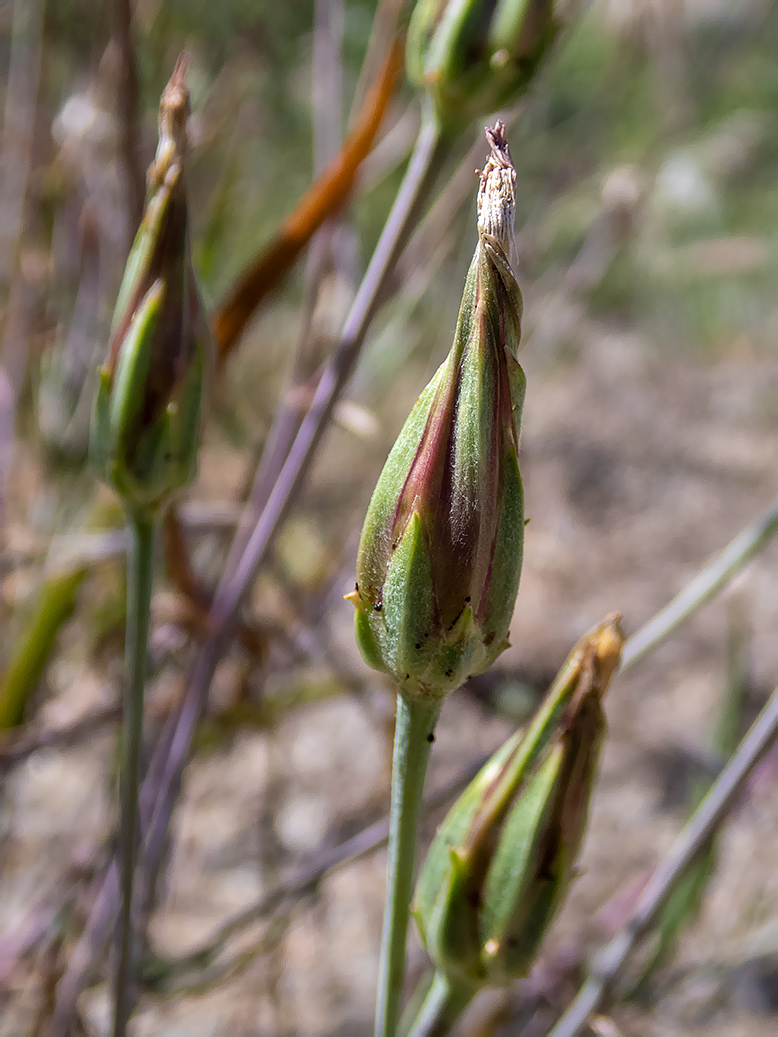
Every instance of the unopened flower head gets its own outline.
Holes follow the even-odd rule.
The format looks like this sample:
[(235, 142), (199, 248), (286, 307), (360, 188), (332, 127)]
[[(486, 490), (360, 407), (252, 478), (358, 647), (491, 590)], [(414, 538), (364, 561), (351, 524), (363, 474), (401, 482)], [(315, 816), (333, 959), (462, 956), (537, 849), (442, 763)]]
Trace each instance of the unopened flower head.
[(619, 616), (614, 613), (577, 643), (556, 678), (526, 732), (518, 732), (493, 756), (449, 811), (428, 852), (415, 892), (414, 913), (421, 938), (436, 968), (473, 987), (502, 985), (526, 974), (534, 962), (544, 936), (564, 898), (574, 874), (573, 867), (586, 828), (588, 809), (605, 728), (602, 699), (619, 663), (623, 641)]
[(429, 95), (437, 116), (444, 128), (461, 129), (475, 119), (512, 103), (529, 87), (539, 65), (559, 31), (560, 21), (556, 11), (557, 0), (418, 0), (410, 22), (407, 49), (408, 78)]
[(366, 516), (358, 552), (356, 590), (349, 596), (356, 608), (356, 637), (367, 663), (394, 676), (404, 696), (438, 698), (460, 685), (469, 675), (484, 671), (505, 648), (518, 588), (523, 546), (523, 496), (517, 454), (525, 378), (515, 355), (520, 342), (521, 296), (512, 268), (515, 175), (500, 122), (487, 133), (493, 150), (481, 177), (478, 204), (478, 242), (466, 282), (452, 350), (416, 403), (381, 473)]
[(187, 193), (184, 178), (189, 97), (185, 84), (186, 62), (181, 58), (162, 96), (159, 113), (159, 143), (155, 159), (149, 169), (146, 211), (128, 259), (113, 318), (111, 342), (107, 359), (101, 370), (90, 435), (90, 456), (102, 477), (113, 486), (131, 509), (156, 511), (174, 491), (190, 482), (196, 470), (204, 392), (212, 361), (210, 338), (191, 262)]

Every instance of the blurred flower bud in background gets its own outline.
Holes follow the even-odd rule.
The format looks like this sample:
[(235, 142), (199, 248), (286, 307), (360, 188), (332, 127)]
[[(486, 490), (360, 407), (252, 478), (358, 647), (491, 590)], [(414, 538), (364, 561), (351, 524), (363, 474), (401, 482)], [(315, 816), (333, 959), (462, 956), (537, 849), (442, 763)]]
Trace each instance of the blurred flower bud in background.
[(519, 731), (493, 756), (449, 811), (429, 850), (417, 884), (413, 910), (420, 936), (437, 970), (470, 987), (505, 984), (527, 973), (573, 877), (573, 868), (585, 830), (600, 749), (606, 729), (601, 700), (617, 668), (624, 640), (618, 615), (614, 613), (577, 643), (546, 695), (526, 733)]
[(356, 590), (349, 596), (356, 608), (356, 638), (368, 664), (395, 677), (404, 696), (436, 698), (451, 692), (469, 676), (486, 669), (505, 648), (518, 589), (523, 543), (523, 495), (517, 453), (525, 380), (515, 356), (520, 341), (521, 295), (511, 267), (515, 205), (515, 175), (500, 123), (487, 133), (493, 150), (481, 178), (478, 203), (479, 240), (467, 278), (452, 350), (418, 400), (398, 438), (381, 473), (366, 516), (358, 552)]
[(407, 47), (408, 79), (428, 94), (443, 128), (456, 132), (465, 128), (471, 121), (512, 103), (528, 88), (541, 62), (559, 32), (560, 22), (554, 0), (419, 0), (411, 17)]
[(100, 373), (90, 438), (90, 455), (102, 478), (115, 488), (130, 509), (153, 512), (163, 505), (172, 493), (193, 480), (196, 469), (204, 391), (212, 364), (212, 348), (191, 261), (187, 196), (184, 178), (189, 97), (185, 84), (186, 62), (180, 59), (160, 101), (158, 150), (149, 171), (146, 210), (130, 254), (114, 312), (109, 355)]

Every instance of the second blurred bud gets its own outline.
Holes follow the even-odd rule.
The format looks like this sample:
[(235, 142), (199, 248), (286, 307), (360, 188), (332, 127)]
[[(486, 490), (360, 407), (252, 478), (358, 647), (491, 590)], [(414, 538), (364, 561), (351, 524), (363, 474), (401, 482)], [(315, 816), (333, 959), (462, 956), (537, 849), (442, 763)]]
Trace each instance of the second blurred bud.
[(428, 93), (442, 127), (451, 132), (458, 132), (472, 121), (513, 103), (530, 84), (542, 60), (558, 33), (561, 24), (555, 0), (418, 0), (409, 27), (407, 50), (408, 76), (413, 83)]
[(619, 664), (624, 639), (618, 614), (613, 614), (576, 644), (546, 695), (526, 733), (520, 731), (501, 747), (452, 807), (430, 847), (416, 889), (414, 912), (420, 936), (438, 972), (467, 989), (502, 985), (527, 974), (574, 875), (573, 867), (585, 830), (600, 749), (606, 728), (601, 701)]
[(205, 397), (214, 357), (211, 339), (191, 261), (188, 200), (185, 182), (189, 96), (185, 81), (187, 61), (181, 58), (162, 96), (159, 113), (159, 141), (156, 157), (148, 172), (148, 194), (145, 213), (130, 254), (116, 305), (108, 356), (100, 372), (91, 428), (90, 457), (100, 476), (119, 493), (126, 507), (138, 514), (156, 515), (175, 492), (191, 482), (195, 475)]

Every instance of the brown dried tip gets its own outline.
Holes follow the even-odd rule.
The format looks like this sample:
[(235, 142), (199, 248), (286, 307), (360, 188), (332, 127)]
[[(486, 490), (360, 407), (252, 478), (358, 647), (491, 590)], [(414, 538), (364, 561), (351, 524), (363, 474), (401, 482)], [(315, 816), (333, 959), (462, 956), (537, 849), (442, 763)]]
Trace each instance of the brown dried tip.
[(581, 717), (587, 715), (592, 701), (601, 702), (620, 664), (621, 655), (625, 640), (621, 625), (622, 614), (614, 612), (607, 615), (604, 620), (581, 638), (569, 659), (575, 659), (578, 672), (576, 689), (566, 713), (566, 725), (579, 722)]
[(597, 666), (603, 688), (607, 688), (613, 675), (618, 668), (625, 639), (621, 624), (622, 617), (620, 613), (614, 612), (608, 615), (595, 634), (594, 646)]
[(190, 60), (186, 53), (182, 53), (178, 59), (170, 79), (161, 96), (159, 109), (158, 124), (159, 141), (155, 159), (149, 169), (149, 182), (152, 187), (160, 186), (173, 166), (179, 173), (188, 145), (187, 122), (190, 111), (190, 99), (186, 81)]
[(514, 254), (515, 189), (516, 174), (505, 137), (505, 124), (498, 119), (494, 126), (485, 128), (486, 135), (491, 147), (491, 153), (484, 169), (481, 173), (477, 204), (479, 237), (488, 237), (496, 240), (510, 261)]

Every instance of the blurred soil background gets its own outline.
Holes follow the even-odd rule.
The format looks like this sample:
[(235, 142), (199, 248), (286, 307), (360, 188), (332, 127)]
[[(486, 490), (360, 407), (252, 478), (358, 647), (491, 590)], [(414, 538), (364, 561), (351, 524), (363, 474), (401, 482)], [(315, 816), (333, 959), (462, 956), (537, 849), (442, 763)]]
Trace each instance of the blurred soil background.
[[(521, 458), (529, 523), (511, 646), (493, 669), (446, 702), (431, 762), (430, 788), (443, 788), (477, 755), (496, 747), (527, 713), (577, 638), (612, 609), (623, 613), (626, 633), (635, 632), (769, 502), (778, 489), (778, 13), (767, 0), (602, 0), (567, 33), (507, 132), (518, 175), (517, 239), (525, 304), (524, 364), (528, 380)], [(248, 615), (257, 633), (253, 647), (236, 642), (220, 664), (184, 786), (150, 940), (153, 959), (136, 1023), (137, 1035), (369, 1034), (371, 1027), (384, 880), (381, 851), (340, 868), (263, 923), (242, 929), (230, 942), (226, 968), (176, 971), (175, 962), (289, 872), (387, 813), (394, 694), (386, 682), (365, 667), (352, 640), (349, 591), (361, 521), (382, 462), (414, 400), (450, 346), (464, 277), (475, 241), (475, 169), (487, 153), (478, 126), (442, 177), (446, 200), (409, 250), (313, 473), (255, 587)], [(4, 124), (0, 271), (2, 316), (0, 669), (8, 664), (47, 573), (86, 571), (72, 612), (17, 727), (0, 741), (0, 1035), (41, 1033), (58, 976), (86, 917), (89, 877), (110, 846), (115, 813), (116, 715), (122, 669), (124, 571), (119, 518), (83, 532), (99, 491), (84, 459), (91, 381), (105, 344), (128, 241), (131, 205), (121, 171), (110, 5), (86, 0), (6, 0), (0, 7)], [(213, 307), (303, 194), (347, 125), (375, 9), (371, 0), (271, 3), (137, 0), (134, 27), (140, 90), (140, 146), (144, 167), (154, 152), (157, 99), (182, 48), (191, 54), (193, 243), (207, 302)], [(546, 968), (559, 971), (558, 1007), (574, 993), (578, 965), (624, 921), (639, 885), (682, 827), (694, 782), (717, 771), (712, 735), (735, 667), (747, 694), (743, 730), (778, 680), (778, 542), (658, 650), (614, 682), (607, 705), (610, 730), (578, 882), (547, 944)], [(329, 353), (397, 187), (418, 123), (418, 98), (403, 84), (346, 208), (315, 239), (316, 263), (304, 258), (252, 322), (217, 387), (197, 481), (182, 508), (197, 574), (213, 586), (301, 333), (308, 335), (310, 372)], [(635, 1000), (614, 1008), (595, 1032), (636, 1037), (765, 1037), (778, 1029), (778, 758), (771, 754), (719, 841), (716, 868), (699, 916), (685, 931), (675, 955)], [(161, 552), (153, 613), (149, 737), (177, 699), (197, 635), (185, 601), (165, 582)], [(478, 1000), (462, 1031), (474, 1035), (517, 1033), (524, 987)], [(80, 1001), (82, 1033), (107, 1033), (106, 961)], [(338, 54), (324, 92), (311, 89), (317, 16)], [(31, 747), (93, 715), (99, 720), (65, 746)], [(43, 928), (27, 954), (17, 954), (26, 926)], [(412, 980), (422, 974), (425, 958), (413, 935)]]

